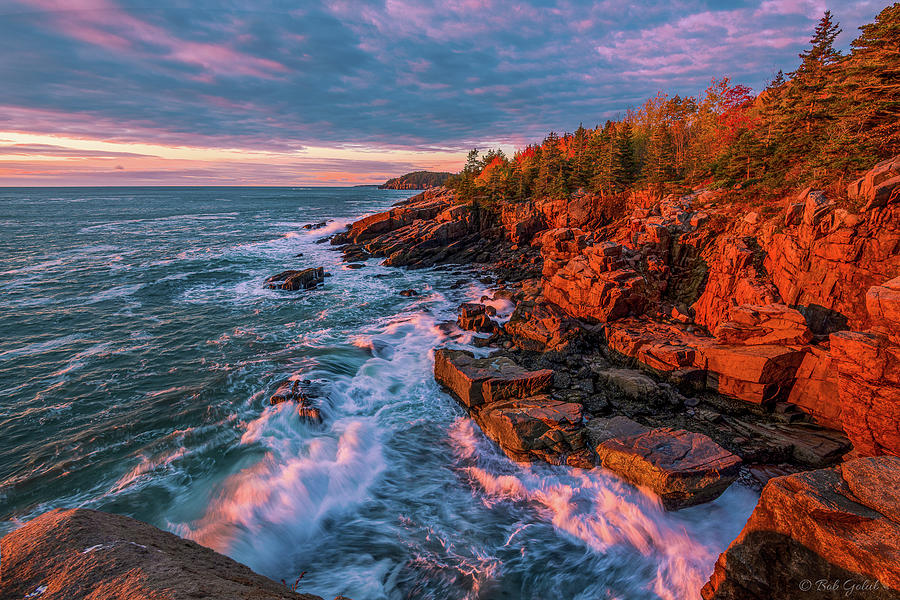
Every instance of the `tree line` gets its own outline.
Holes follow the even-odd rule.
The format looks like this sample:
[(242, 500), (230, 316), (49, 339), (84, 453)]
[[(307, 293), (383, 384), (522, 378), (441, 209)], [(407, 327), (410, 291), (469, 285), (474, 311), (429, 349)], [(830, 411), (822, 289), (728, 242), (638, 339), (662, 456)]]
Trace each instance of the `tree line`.
[(771, 190), (840, 181), (885, 158), (900, 154), (900, 3), (894, 3), (880, 12), (872, 23), (862, 26), (847, 55), (833, 48), (841, 29), (830, 11), (826, 11), (815, 29), (798, 68), (789, 74), (778, 72), (762, 92), (754, 96), (751, 89), (725, 78), (717, 79), (698, 97), (670, 96), (661, 92), (638, 108), (628, 110), (623, 118), (560, 135), (552, 131), (541, 143), (530, 145), (509, 157), (499, 150), (470, 151), (464, 168), (447, 181), (463, 200), (511, 201), (537, 197), (565, 197), (580, 189), (602, 195), (620, 194), (636, 188), (648, 188), (658, 192), (701, 184)]

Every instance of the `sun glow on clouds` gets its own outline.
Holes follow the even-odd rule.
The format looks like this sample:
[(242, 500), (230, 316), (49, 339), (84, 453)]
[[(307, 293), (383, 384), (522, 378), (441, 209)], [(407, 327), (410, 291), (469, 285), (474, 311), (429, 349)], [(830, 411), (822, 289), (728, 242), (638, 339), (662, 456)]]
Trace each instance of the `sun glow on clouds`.
[(44, 134), (0, 131), (0, 183), (16, 185), (64, 184), (68, 182), (102, 185), (136, 183), (268, 185), (335, 185), (380, 183), (404, 170), (459, 170), (461, 161), (457, 151), (422, 151), (360, 146), (350, 147), (322, 147), (308, 146), (298, 150), (270, 151), (251, 149), (181, 146), (136, 142), (110, 141)]

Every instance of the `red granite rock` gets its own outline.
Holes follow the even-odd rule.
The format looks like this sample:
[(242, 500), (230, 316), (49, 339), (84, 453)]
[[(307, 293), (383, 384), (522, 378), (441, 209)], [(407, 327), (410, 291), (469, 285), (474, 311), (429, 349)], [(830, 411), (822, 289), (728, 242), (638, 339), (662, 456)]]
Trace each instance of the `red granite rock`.
[(880, 285), (869, 288), (866, 294), (866, 308), (869, 314), (873, 326), (883, 328), (894, 343), (900, 344), (900, 276)]
[(545, 301), (530, 302), (524, 301), (518, 303), (508, 322), (504, 325), (504, 329), (512, 338), (515, 344), (524, 350), (537, 351), (558, 350), (564, 348), (576, 336), (579, 329), (572, 323), (570, 318), (557, 307)]
[(545, 395), (520, 398), (511, 398), (485, 404), (478, 407), (472, 412), (472, 416), (487, 436), (496, 442), (511, 459), (523, 462), (538, 460), (558, 464), (569, 454), (582, 454), (585, 450), (583, 434), (581, 405), (552, 399)]
[(841, 416), (842, 426), (859, 454), (866, 456), (885, 454), (900, 455), (900, 347), (885, 336), (872, 332), (838, 332), (830, 336), (831, 355), (838, 374), (838, 387), (842, 411)]
[(842, 430), (841, 407), (837, 372), (833, 364), (829, 349), (811, 345), (805, 355), (796, 374), (796, 380), (786, 401), (797, 406), (817, 423), (829, 428)]
[(531, 396), (545, 391), (552, 384), (553, 372), (549, 369), (530, 371), (521, 367), (507, 357), (475, 358), (473, 354), (467, 351), (447, 349), (437, 349), (435, 353), (435, 364), (434, 369), (435, 379), (447, 388), (465, 407), (470, 408), (502, 399)]
[(761, 305), (771, 304), (781, 301), (778, 292), (763, 275), (756, 263), (757, 252), (743, 239), (725, 236), (719, 239), (710, 258), (711, 262), (706, 284), (701, 295), (693, 305), (695, 322), (704, 326), (710, 331), (714, 331), (719, 324), (726, 321), (730, 307), (736, 304)]
[(701, 592), (703, 600), (763, 600), (812, 597), (832, 599), (854, 597), (888, 600), (900, 597), (900, 498), (900, 459), (893, 457), (853, 459), (837, 467), (774, 478), (767, 483), (756, 507), (741, 533), (718, 559), (712, 576)]
[(767, 305), (738, 305), (729, 308), (727, 321), (719, 323), (714, 332), (715, 337), (722, 343), (744, 345), (763, 345), (767, 344), (786, 345), (804, 345), (809, 343), (813, 337), (802, 314), (798, 311), (782, 304), (771, 304)]
[(847, 190), (849, 198), (862, 200), (866, 202), (866, 209), (883, 205), (890, 199), (893, 192), (900, 184), (900, 155), (878, 163), (863, 176), (849, 185)]
[(658, 428), (637, 435), (621, 438), (613, 438), (600, 443), (596, 450), (603, 467), (610, 469), (634, 484), (647, 487), (659, 496), (667, 510), (673, 510), (709, 501), (715, 499), (736, 479), (741, 463), (741, 459), (722, 448), (706, 435), (668, 428)]
[(484, 333), (495, 333), (498, 329), (498, 325), (486, 314), (486, 305), (475, 303), (464, 303), (459, 308), (459, 316), (457, 322), (462, 329)]

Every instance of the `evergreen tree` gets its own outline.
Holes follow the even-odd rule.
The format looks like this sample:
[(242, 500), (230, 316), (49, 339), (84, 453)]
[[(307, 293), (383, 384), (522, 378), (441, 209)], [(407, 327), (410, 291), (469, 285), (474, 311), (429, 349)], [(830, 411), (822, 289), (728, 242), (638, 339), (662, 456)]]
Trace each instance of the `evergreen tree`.
[(564, 197), (568, 192), (565, 175), (564, 158), (561, 151), (559, 135), (552, 131), (543, 142), (540, 163), (535, 189), (535, 195), (553, 197)]
[(847, 143), (854, 145), (861, 163), (856, 167), (864, 167), (866, 163), (900, 153), (900, 3), (894, 3), (881, 11), (872, 23), (860, 27), (861, 35), (851, 43), (852, 53), (847, 65), (847, 77), (842, 96), (852, 100), (843, 107), (842, 118), (847, 124), (848, 135)]

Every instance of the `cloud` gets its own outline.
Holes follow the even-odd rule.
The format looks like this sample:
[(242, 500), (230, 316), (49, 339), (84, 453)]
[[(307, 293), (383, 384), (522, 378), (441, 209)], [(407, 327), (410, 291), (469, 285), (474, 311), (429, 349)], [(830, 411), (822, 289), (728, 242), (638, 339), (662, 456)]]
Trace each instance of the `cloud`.
[[(120, 0), (20, 0), (0, 8), (0, 37), (13, 52), (0, 53), (0, 131), (27, 132), (114, 141), (290, 153), (309, 147), (399, 149), (434, 152), (434, 161), (442, 161), (451, 150), (460, 162), (466, 149), (500, 143), (518, 144), (539, 139), (549, 130), (573, 130), (580, 122), (590, 126), (616, 115), (663, 90), (684, 95), (699, 93), (712, 77), (725, 75), (759, 90), (777, 69), (792, 70), (824, 6), (818, 0), (677, 0), (673, 2), (457, 0), (418, 3), (411, 0), (308, 0), (303, 2), (231, 0), (215, 3), (159, 0), (151, 4)], [(864, 0), (834, 10), (844, 29), (840, 44), (849, 45), (857, 26), (872, 19), (880, 5)], [(135, 172), (126, 161), (121, 176)]]
[(46, 144), (3, 144), (0, 139), (0, 156), (34, 156), (64, 158), (72, 157), (81, 158), (110, 158), (133, 157), (148, 157), (153, 155), (125, 152), (79, 149), (61, 146)]

